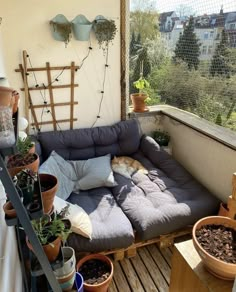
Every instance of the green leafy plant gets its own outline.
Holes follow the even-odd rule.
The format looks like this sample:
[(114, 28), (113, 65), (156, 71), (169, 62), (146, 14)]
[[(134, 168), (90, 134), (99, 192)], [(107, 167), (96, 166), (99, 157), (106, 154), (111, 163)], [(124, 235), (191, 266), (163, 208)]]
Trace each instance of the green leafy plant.
[(72, 30), (72, 24), (70, 22), (66, 23), (60, 23), (52, 21), (49, 23), (53, 26), (53, 30), (59, 34), (62, 38), (66, 46), (68, 44), (71, 38)]
[(35, 173), (30, 169), (24, 169), (22, 170), (16, 174), (16, 185), (20, 188), (26, 187), (30, 185), (34, 184), (35, 181), (37, 181), (37, 174)]
[(163, 132), (159, 130), (152, 132), (152, 136), (157, 143), (161, 146), (168, 146), (169, 140), (170, 142), (170, 137), (168, 133), (167, 132)]
[(56, 213), (53, 219), (51, 221), (50, 216), (46, 215), (45, 215), (39, 219), (31, 221), (36, 234), (41, 244), (44, 245), (48, 244), (52, 245), (52, 241), (56, 239), (58, 237), (60, 237), (62, 241), (65, 241), (70, 233), (71, 233), (71, 224), (67, 224), (69, 220), (62, 217), (58, 214)]
[(33, 144), (31, 137), (30, 139), (30, 136), (27, 136), (27, 137), (23, 139), (19, 138), (17, 141), (16, 145), (17, 151), (18, 153), (23, 155), (23, 156), (27, 154), (30, 149), (34, 146), (34, 142)]
[(117, 28), (114, 20), (110, 20), (103, 18), (101, 19), (99, 19), (95, 20), (94, 25), (93, 24), (94, 31), (100, 47), (104, 47), (102, 46), (108, 47), (108, 44), (114, 40), (117, 30)]
[(133, 82), (134, 87), (139, 90), (139, 93), (142, 93), (145, 88), (149, 88), (150, 86), (149, 82), (143, 77), (141, 76), (138, 80)]

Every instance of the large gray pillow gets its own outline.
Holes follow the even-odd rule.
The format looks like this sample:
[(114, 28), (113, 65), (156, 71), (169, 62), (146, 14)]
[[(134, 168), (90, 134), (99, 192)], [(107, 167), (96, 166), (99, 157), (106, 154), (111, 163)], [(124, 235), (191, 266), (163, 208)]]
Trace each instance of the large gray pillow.
[(76, 182), (72, 180), (76, 178), (74, 172), (74, 171), (71, 165), (54, 151), (52, 151), (52, 152), (48, 159), (41, 165), (39, 169), (39, 173), (46, 173), (51, 174), (57, 177), (58, 181), (58, 189), (56, 195), (57, 196), (64, 200), (66, 200), (70, 195), (74, 188), (75, 183)]
[(75, 186), (75, 189), (83, 190), (87, 190), (99, 187), (112, 187), (117, 185), (114, 178), (113, 173), (111, 166), (111, 155), (109, 154), (107, 155), (86, 160), (71, 161), (67, 161), (73, 166), (78, 179)]

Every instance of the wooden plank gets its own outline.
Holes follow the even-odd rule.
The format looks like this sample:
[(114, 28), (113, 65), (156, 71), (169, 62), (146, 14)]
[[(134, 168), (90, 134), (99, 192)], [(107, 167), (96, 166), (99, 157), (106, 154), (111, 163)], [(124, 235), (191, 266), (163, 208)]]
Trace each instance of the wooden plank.
[[(31, 113), (34, 121), (35, 123), (36, 128), (38, 131), (39, 127), (37, 117), (33, 107), (32, 108), (33, 104), (32, 103), (32, 99), (29, 91), (28, 90), (29, 106), (30, 110), (31, 108)], [(19, 67), (20, 66), (22, 79), (24, 80), (24, 70), (22, 65), (20, 63)], [(31, 122), (29, 121), (28, 121), (29, 123)]]
[(73, 129), (73, 125), (74, 109), (74, 85), (75, 69), (75, 62), (71, 62), (71, 82), (70, 99), (70, 129)]
[(155, 262), (158, 266), (166, 280), (169, 285), (170, 282), (170, 278), (171, 270), (169, 266), (165, 260), (162, 256), (159, 250), (156, 245), (151, 245), (147, 247)]
[(114, 280), (115, 279), (113, 279), (110, 284), (108, 291), (109, 292), (119, 292), (119, 289), (118, 291)]
[[(135, 272), (134, 268), (133, 267), (128, 259), (124, 258), (120, 263), (125, 275), (127, 275), (126, 276), (131, 287), (132, 291), (139, 292), (143, 292), (144, 290), (142, 285), (138, 277)], [(124, 289), (123, 291), (125, 291)]]
[[(56, 89), (71, 88), (71, 85), (70, 84), (67, 84), (63, 85), (51, 85), (50, 88), (52, 89)], [(35, 91), (49, 89), (49, 86), (39, 86), (37, 87), (29, 87), (28, 90), (31, 91)], [(78, 84), (74, 84), (74, 87), (78, 87)], [(24, 91), (24, 88), (20, 88), (21, 91)]]
[(137, 257), (131, 258), (130, 262), (131, 261), (141, 282), (146, 291), (150, 292), (154, 292), (158, 291), (158, 290), (152, 278), (148, 272), (146, 268), (138, 254), (135, 256)]
[(49, 95), (50, 99), (51, 109), (53, 128), (55, 132), (57, 129), (56, 118), (54, 104), (54, 100), (52, 87), (51, 72), (50, 63), (48, 62), (46, 62), (47, 75), (48, 81), (48, 86), (47, 86), (49, 90)]
[(169, 248), (162, 248), (164, 249), (160, 249), (160, 253), (162, 254), (163, 258), (165, 258), (166, 261), (171, 268), (172, 253)]
[(127, 292), (131, 292), (131, 290), (127, 281), (126, 277), (124, 275), (119, 262), (113, 262), (114, 268), (114, 276), (113, 276), (115, 283), (118, 288), (118, 290), (122, 292), (122, 291)]
[[(52, 121), (46, 121), (44, 122), (38, 122), (38, 125), (42, 125), (51, 124), (54, 122)], [(57, 120), (57, 123), (61, 123), (70, 122), (70, 119), (65, 119), (61, 120)], [(36, 124), (34, 123), (30, 124), (34, 126)], [(77, 121), (76, 117), (75, 119), (74, 117), (74, 121)]]
[(154, 261), (152, 257), (148, 251), (146, 247), (138, 250), (138, 253), (142, 259), (148, 271), (159, 290), (161, 292), (167, 292), (169, 288), (168, 289), (168, 285), (159, 268)]
[[(71, 66), (54, 66), (50, 68), (52, 69), (50, 70), (67, 70), (71, 69)], [(36, 67), (34, 68), (28, 68), (27, 72), (28, 70), (28, 72), (39, 71), (46, 71), (46, 68), (44, 67)], [(21, 72), (21, 69), (15, 69), (15, 72)], [(78, 70), (79, 69), (81, 68), (78, 66), (73, 67)]]
[[(68, 102), (65, 102), (61, 103), (54, 103), (54, 106), (68, 106), (72, 103)], [(34, 105), (29, 108), (35, 108), (33, 109), (38, 108), (44, 108), (45, 107), (44, 103), (43, 105)], [(74, 105), (78, 105), (78, 102), (74, 102)], [(51, 104), (49, 103), (47, 103), (47, 106), (51, 106)]]

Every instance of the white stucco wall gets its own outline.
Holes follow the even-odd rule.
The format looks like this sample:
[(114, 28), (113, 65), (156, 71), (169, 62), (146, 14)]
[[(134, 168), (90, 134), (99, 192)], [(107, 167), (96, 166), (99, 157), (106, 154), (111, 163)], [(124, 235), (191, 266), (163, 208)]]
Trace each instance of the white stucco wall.
[[(20, 73), (14, 72), (19, 65), (23, 63), (22, 54), (23, 50), (27, 51), (30, 57), (33, 67), (44, 67), (46, 62), (50, 62), (50, 66), (61, 66), (70, 65), (71, 61), (75, 61), (76, 65), (80, 65), (82, 60), (86, 56), (90, 42), (75, 41), (74, 36), (66, 49), (63, 42), (55, 41), (51, 34), (49, 21), (58, 14), (64, 14), (70, 22), (79, 14), (84, 14), (92, 22), (97, 15), (102, 15), (107, 18), (115, 20), (118, 30), (114, 42), (110, 47), (107, 73), (105, 87), (105, 92), (100, 115), (101, 117), (96, 124), (96, 126), (111, 124), (120, 120), (120, 5), (120, 1), (110, 0), (101, 0), (97, 1), (89, 0), (72, 0), (68, 1), (60, 0), (40, 0), (13, 0), (9, 1), (5, 1), (1, 8), (2, 23), (0, 27), (3, 44), (3, 54), (6, 66), (6, 71), (9, 82), (11, 86), (18, 90), (24, 85)], [(91, 35), (91, 45), (93, 48), (89, 56), (85, 61), (82, 68), (75, 74), (75, 82), (79, 84), (79, 88), (75, 88), (75, 101), (80, 102), (75, 107), (74, 113), (78, 120), (75, 125), (75, 128), (84, 127), (90, 127), (96, 119), (101, 98), (101, 94), (105, 64), (105, 58), (101, 49), (99, 48), (93, 32)], [(59, 102), (68, 101), (70, 95), (69, 90), (55, 90), (55, 99)], [(56, 117), (69, 118), (69, 108), (62, 107), (56, 109)], [(70, 77), (69, 72), (63, 72), (59, 79), (59, 84), (63, 84)], [(36, 78), (40, 83), (47, 81), (46, 76), (41, 73), (36, 73)], [(21, 92), (20, 114), (24, 116), (24, 94)], [(30, 73), (29, 80), (29, 86), (35, 85), (34, 76)], [(47, 113), (43, 113), (43, 121), (48, 120)], [(50, 126), (43, 126), (42, 131), (52, 128)], [(68, 124), (62, 128), (69, 128)], [(55, 72), (53, 77), (59, 72)], [(48, 99), (48, 92), (46, 96)]]

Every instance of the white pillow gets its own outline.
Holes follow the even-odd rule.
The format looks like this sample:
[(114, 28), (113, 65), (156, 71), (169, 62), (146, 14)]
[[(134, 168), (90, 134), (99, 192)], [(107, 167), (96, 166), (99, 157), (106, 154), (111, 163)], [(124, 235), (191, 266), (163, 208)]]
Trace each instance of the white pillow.
[(68, 203), (69, 205), (69, 214), (65, 216), (71, 221), (72, 227), (72, 231), (85, 237), (91, 239), (92, 237), (92, 226), (91, 221), (88, 215), (84, 210), (84, 209), (77, 205), (72, 204), (56, 196), (55, 195), (54, 203), (54, 207), (56, 212), (59, 213), (63, 207), (64, 208)]

